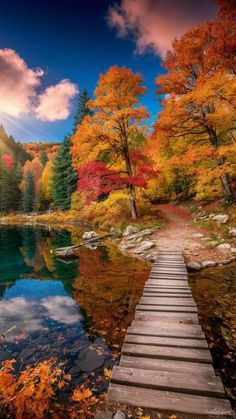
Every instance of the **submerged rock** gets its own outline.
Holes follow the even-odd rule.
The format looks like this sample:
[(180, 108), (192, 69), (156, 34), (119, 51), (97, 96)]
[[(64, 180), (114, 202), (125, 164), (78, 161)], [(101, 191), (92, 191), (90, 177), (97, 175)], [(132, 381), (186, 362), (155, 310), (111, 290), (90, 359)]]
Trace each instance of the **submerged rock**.
[(88, 348), (86, 348), (80, 351), (79, 357), (75, 362), (75, 364), (79, 367), (81, 371), (86, 372), (90, 372), (102, 367), (105, 361), (105, 356), (103, 355), (99, 355), (95, 350)]
[(127, 226), (123, 234), (124, 237), (129, 235), (134, 234), (140, 231), (139, 230), (137, 227), (129, 225), (130, 226)]
[(199, 263), (195, 262), (188, 262), (186, 265), (188, 270), (193, 271), (199, 271), (203, 268), (202, 267)]

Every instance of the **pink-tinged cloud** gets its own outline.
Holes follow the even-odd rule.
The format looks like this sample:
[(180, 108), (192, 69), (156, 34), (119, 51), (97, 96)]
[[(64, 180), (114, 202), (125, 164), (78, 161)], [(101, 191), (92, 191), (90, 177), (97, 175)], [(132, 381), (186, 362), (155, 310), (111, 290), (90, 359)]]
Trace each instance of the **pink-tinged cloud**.
[(50, 121), (61, 120), (65, 119), (69, 116), (70, 112), (70, 106), (72, 98), (78, 93), (77, 86), (68, 80), (62, 80), (57, 84), (53, 86), (48, 87), (39, 97), (39, 103), (35, 110), (36, 116), (39, 119), (43, 121)]
[(147, 51), (145, 50), (151, 50), (156, 54), (164, 57), (168, 49), (170, 49), (174, 39), (179, 37), (196, 24), (210, 20), (214, 18), (217, 8), (213, 0), (127, 0), (121, 0), (120, 5), (116, 4), (109, 9), (108, 16), (108, 22), (109, 26), (116, 29), (119, 37), (124, 37), (130, 34), (134, 38), (136, 45), (136, 51), (139, 55)]
[(45, 121), (53, 121), (65, 119), (69, 116), (71, 99), (78, 93), (77, 86), (68, 80), (61, 80), (58, 84), (48, 87), (42, 92), (42, 79), (44, 75), (44, 71), (40, 68), (32, 69), (28, 67), (25, 61), (21, 58), (17, 52), (11, 49), (0, 49), (0, 112), (13, 117), (18, 118), (24, 117), (29, 115)]
[(0, 111), (15, 117), (19, 117), (23, 114), (27, 114), (31, 111), (36, 94), (36, 88), (40, 85), (42, 77), (44, 73), (42, 69), (30, 69), (22, 58), (12, 49), (0, 49)]

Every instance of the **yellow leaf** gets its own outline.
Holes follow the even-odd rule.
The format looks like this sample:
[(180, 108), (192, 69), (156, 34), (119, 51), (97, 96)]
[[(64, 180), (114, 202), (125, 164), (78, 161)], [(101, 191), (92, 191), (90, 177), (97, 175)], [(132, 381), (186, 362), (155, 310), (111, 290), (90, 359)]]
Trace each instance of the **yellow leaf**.
[(150, 419), (150, 416), (142, 416), (141, 419)]
[(88, 389), (83, 391), (80, 387), (78, 388), (76, 388), (73, 393), (72, 397), (71, 397), (73, 401), (79, 401), (89, 398), (92, 394), (92, 392)]
[(106, 377), (106, 378), (110, 379), (110, 378), (112, 374), (112, 370), (110, 370), (106, 368), (104, 368), (104, 373)]

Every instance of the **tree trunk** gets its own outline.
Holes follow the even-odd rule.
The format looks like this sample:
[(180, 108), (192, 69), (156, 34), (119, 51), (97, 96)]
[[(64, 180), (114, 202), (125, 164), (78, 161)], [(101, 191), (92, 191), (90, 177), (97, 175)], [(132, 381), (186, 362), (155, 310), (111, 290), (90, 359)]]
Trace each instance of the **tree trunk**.
[(225, 200), (226, 203), (228, 204), (232, 203), (233, 199), (233, 195), (231, 183), (230, 178), (228, 174), (223, 174), (220, 178), (223, 191)]
[[(130, 185), (129, 190), (130, 188), (131, 197), (130, 202), (132, 218), (135, 219), (137, 219), (138, 215), (137, 207), (136, 203), (135, 188), (133, 185)], [(132, 170), (130, 158), (128, 149), (126, 149), (125, 154), (126, 169), (128, 176), (132, 177)]]

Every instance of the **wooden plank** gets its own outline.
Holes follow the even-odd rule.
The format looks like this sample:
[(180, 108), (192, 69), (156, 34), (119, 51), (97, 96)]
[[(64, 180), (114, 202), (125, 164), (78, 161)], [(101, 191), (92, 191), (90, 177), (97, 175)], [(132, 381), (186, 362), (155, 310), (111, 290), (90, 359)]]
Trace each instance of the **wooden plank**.
[(167, 298), (160, 296), (156, 296), (152, 297), (142, 297), (140, 300), (140, 304), (162, 305), (183, 306), (189, 306), (196, 307), (196, 304), (192, 298), (186, 297), (184, 296), (180, 298), (167, 297)]
[(151, 292), (145, 291), (143, 295), (149, 294), (150, 295), (154, 294), (153, 295), (153, 296), (167, 298), (181, 298), (183, 297), (194, 300), (193, 299), (191, 294), (185, 294), (180, 292), (177, 294), (176, 292), (173, 296), (173, 293), (167, 293), (169, 292), (164, 293), (156, 292)]
[(180, 412), (189, 414), (206, 415), (214, 417), (215, 412), (218, 418), (227, 416), (231, 417), (232, 412), (230, 404), (228, 400), (221, 399), (210, 397), (177, 393), (178, 392), (172, 392), (141, 388), (139, 388), (132, 386), (128, 386), (111, 383), (109, 387), (108, 400), (125, 404), (160, 410), (164, 410), (172, 413), (175, 412)]
[(188, 276), (186, 275), (181, 274), (183, 275), (164, 274), (150, 274), (149, 278), (152, 279), (167, 279), (186, 280), (186, 281), (188, 280)]
[[(225, 398), (225, 393), (220, 379), (212, 373), (204, 374), (198, 377), (198, 380), (192, 375), (188, 373), (169, 372), (163, 371), (162, 372), (154, 371), (138, 368), (131, 368), (116, 366), (114, 366), (111, 378), (111, 382), (119, 384), (129, 385), (133, 385), (136, 387), (140, 387), (171, 391), (175, 391), (179, 393), (199, 395), (221, 398)], [(197, 363), (196, 368), (197, 370)]]
[(139, 335), (128, 333), (127, 334), (125, 339), (125, 343), (143, 344), (148, 345), (168, 346), (171, 347), (180, 347), (200, 349), (208, 349), (208, 346), (205, 340), (183, 338), (163, 337), (157, 336)]
[(145, 286), (144, 288), (144, 292), (148, 292), (161, 293), (159, 294), (164, 293), (179, 294), (179, 293), (188, 295), (192, 295), (190, 290), (189, 289), (173, 288), (161, 288), (153, 286), (154, 287), (149, 286)]
[(185, 361), (173, 360), (158, 359), (135, 356), (122, 355), (120, 361), (120, 366), (126, 367), (147, 369), (160, 371), (190, 373), (196, 377), (196, 378), (203, 373), (215, 373), (213, 368), (211, 364), (201, 363), (189, 362)]
[(152, 321), (153, 320), (159, 319), (164, 322), (174, 322), (178, 323), (184, 321), (190, 323), (192, 323), (197, 324), (199, 320), (197, 314), (193, 313), (189, 313), (165, 312), (161, 312), (151, 311), (147, 312), (143, 311), (136, 311), (135, 315), (135, 319)]
[(136, 309), (137, 310), (144, 311), (148, 311), (167, 312), (175, 312), (188, 313), (186, 312), (193, 313), (197, 313), (197, 307), (189, 306), (181, 306), (161, 305), (153, 305), (147, 304), (145, 305), (139, 304)]
[(191, 291), (190, 287), (186, 285), (184, 286), (173, 286), (152, 284), (146, 283), (144, 289), (148, 290), (150, 289), (155, 290), (166, 291), (185, 291), (191, 293)]
[(173, 347), (163, 346), (141, 345), (143, 344), (136, 345), (134, 344), (124, 343), (122, 350), (122, 354), (142, 356), (149, 358), (153, 358), (172, 359), (195, 362), (199, 362), (208, 363), (212, 364), (212, 360), (211, 355), (209, 350), (202, 349), (178, 348), (173, 349)]
[(188, 287), (188, 282), (185, 280), (173, 280), (160, 279), (156, 280), (148, 280), (146, 283), (146, 285), (151, 285), (151, 286), (155, 285), (160, 286), (171, 286), (184, 287)]
[(205, 339), (205, 336), (200, 325), (196, 324), (192, 324), (178, 323), (180, 324), (163, 323), (159, 321), (151, 321), (133, 320), (132, 325), (128, 328), (128, 332), (134, 334), (138, 334), (158, 336), (175, 337), (179, 337), (199, 339)]

